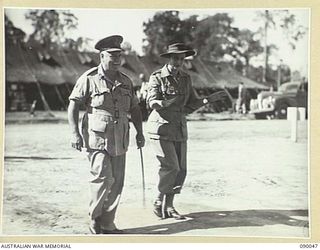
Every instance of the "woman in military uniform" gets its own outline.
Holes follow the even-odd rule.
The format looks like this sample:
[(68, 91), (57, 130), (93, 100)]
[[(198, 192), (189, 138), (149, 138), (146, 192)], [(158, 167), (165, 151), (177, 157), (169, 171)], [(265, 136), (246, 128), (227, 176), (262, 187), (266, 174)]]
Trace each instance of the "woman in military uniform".
[(195, 55), (195, 51), (189, 47), (182, 43), (176, 43), (168, 46), (167, 52), (159, 55), (169, 59), (168, 63), (158, 70), (153, 73), (150, 77), (147, 101), (152, 110), (148, 120), (148, 133), (156, 153), (156, 158), (159, 163), (159, 180), (158, 187), (159, 193), (154, 203), (154, 213), (161, 218), (169, 218), (182, 219), (186, 218), (176, 210), (173, 204), (174, 196), (180, 193), (186, 177), (187, 171), (187, 140), (188, 136), (187, 131), (186, 115), (194, 111), (205, 104), (219, 99), (225, 96), (224, 91), (202, 99), (197, 97), (192, 85), (190, 76), (181, 69), (185, 57), (191, 56)]

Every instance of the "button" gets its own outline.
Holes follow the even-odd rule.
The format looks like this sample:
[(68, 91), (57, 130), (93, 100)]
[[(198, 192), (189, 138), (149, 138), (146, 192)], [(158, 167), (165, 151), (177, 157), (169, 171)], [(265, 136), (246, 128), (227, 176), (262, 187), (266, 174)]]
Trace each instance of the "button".
[(114, 124), (118, 124), (118, 121), (116, 120), (115, 119)]

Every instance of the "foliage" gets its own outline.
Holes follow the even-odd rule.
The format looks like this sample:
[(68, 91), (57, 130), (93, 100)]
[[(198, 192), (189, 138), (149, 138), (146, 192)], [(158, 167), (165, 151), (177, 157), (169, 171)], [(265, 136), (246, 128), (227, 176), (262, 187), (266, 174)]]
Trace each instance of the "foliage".
[(57, 44), (63, 45), (67, 40), (66, 36), (67, 32), (68, 32), (77, 28), (78, 20), (70, 11), (62, 10), (43, 10), (39, 9), (37, 10), (32, 10), (26, 13), (26, 18), (30, 20), (35, 29), (33, 33), (31, 34), (30, 38), (40, 42), (40, 43), (44, 45)]
[(230, 55), (234, 48), (234, 45), (237, 41), (236, 36), (238, 32), (237, 28), (232, 27), (233, 19), (225, 13), (220, 13), (209, 17), (199, 22), (198, 26), (196, 28), (193, 33), (194, 40), (193, 44), (195, 48), (197, 48), (201, 57), (208, 59), (219, 60), (217, 59), (221, 58), (226, 54)]
[(264, 40), (264, 44), (265, 48), (264, 51), (265, 55), (265, 59), (264, 68), (265, 70), (263, 74), (263, 82), (267, 81), (266, 80), (266, 72), (268, 72), (268, 68), (269, 64), (268, 60), (272, 50), (269, 49), (268, 36), (268, 31), (271, 27), (271, 29), (281, 29), (284, 36), (288, 42), (292, 49), (295, 49), (296, 43), (298, 41), (306, 34), (307, 28), (301, 25), (297, 25), (296, 21), (296, 17), (287, 10), (273, 10), (271, 11), (267, 10), (262, 11), (258, 11), (256, 14), (257, 16), (257, 20), (262, 20), (262, 25), (258, 31), (261, 35), (262, 40)]
[(20, 29), (16, 28), (10, 19), (5, 14), (5, 40), (6, 44), (10, 44), (18, 42), (22, 42), (26, 36), (25, 32)]
[[(292, 49), (295, 49), (296, 42), (300, 40), (307, 32), (307, 28), (301, 25), (298, 25), (296, 21), (296, 16), (288, 10), (274, 10), (270, 11), (266, 10), (257, 12), (257, 18), (263, 21), (263, 25), (265, 25), (267, 29), (278, 29), (282, 30), (284, 37), (288, 42)], [(267, 36), (267, 35), (264, 29), (260, 29), (259, 31), (263, 36)]]
[(190, 43), (192, 40), (192, 30), (198, 25), (197, 16), (193, 16), (184, 21), (180, 19), (178, 11), (166, 11), (162, 12), (157, 12), (152, 19), (147, 22), (143, 22), (143, 30), (146, 35), (146, 39), (143, 41), (147, 44), (143, 47), (145, 54), (153, 56), (157, 56), (165, 51), (166, 46), (173, 43), (178, 42)]
[(92, 51), (92, 49), (90, 43), (92, 40), (92, 39), (84, 37), (79, 37), (75, 40), (71, 38), (66, 38), (63, 44), (64, 47), (70, 49), (78, 51)]
[(247, 66), (251, 57), (256, 56), (264, 51), (259, 40), (255, 39), (254, 33), (248, 30), (241, 30), (232, 26), (233, 20), (227, 13), (219, 13), (199, 21), (198, 16), (194, 15), (182, 20), (180, 19), (178, 11), (166, 11), (164, 12), (157, 12), (153, 18), (143, 24), (144, 28), (144, 32), (146, 36), (144, 50), (145, 54), (155, 57), (159, 56), (160, 53), (164, 52), (166, 46), (175, 42), (183, 42), (191, 45), (197, 50), (198, 54), (201, 58), (217, 61), (223, 60), (226, 55), (236, 61), (240, 62), (241, 69), (245, 65)]
[(284, 34), (288, 42), (292, 49), (296, 49), (296, 42), (297, 42), (306, 35), (307, 31), (307, 28), (303, 26), (296, 23), (296, 19), (295, 15), (291, 14), (288, 10), (284, 10), (282, 15), (281, 18), (281, 22), (279, 26), (284, 30)]
[(249, 64), (250, 59), (257, 56), (263, 52), (263, 48), (261, 45), (260, 41), (256, 38), (256, 34), (253, 32), (247, 29), (243, 29), (242, 31), (241, 29), (237, 35), (237, 43), (234, 44), (234, 48), (233, 55), (237, 58), (243, 58), (245, 62), (245, 65), (248, 66)]

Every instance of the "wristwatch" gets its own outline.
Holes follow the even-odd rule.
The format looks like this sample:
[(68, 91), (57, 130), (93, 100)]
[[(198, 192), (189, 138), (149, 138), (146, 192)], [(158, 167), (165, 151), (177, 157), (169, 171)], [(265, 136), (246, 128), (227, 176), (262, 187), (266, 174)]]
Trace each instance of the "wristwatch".
[(205, 98), (202, 100), (203, 104), (207, 104), (208, 103), (208, 99), (206, 98)]

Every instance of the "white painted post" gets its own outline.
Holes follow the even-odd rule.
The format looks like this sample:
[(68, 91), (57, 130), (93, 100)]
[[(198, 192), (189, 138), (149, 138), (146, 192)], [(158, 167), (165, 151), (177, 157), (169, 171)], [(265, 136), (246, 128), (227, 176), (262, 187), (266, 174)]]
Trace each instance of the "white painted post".
[(306, 108), (302, 107), (299, 107), (298, 110), (298, 120), (301, 121), (305, 121), (306, 119)]
[(298, 137), (297, 133), (298, 117), (298, 108), (296, 107), (288, 107), (287, 112), (287, 121), (288, 119), (291, 123), (291, 139), (293, 142), (297, 142), (297, 137)]

